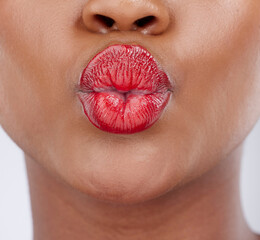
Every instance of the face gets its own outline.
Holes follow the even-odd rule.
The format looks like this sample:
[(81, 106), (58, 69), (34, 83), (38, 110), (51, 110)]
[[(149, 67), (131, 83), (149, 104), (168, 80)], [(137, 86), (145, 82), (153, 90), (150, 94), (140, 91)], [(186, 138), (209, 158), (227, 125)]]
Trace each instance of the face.
[[(105, 201), (130, 204), (149, 200), (162, 195), (206, 172), (226, 157), (239, 146), (260, 116), (260, 57), (260, 1), (252, 0), (184, 0), (141, 0), (137, 3), (132, 0), (119, 1), (93, 0), (34, 0), (6, 0), (0, 2), (0, 123), (7, 133), (25, 152), (52, 174), (71, 186), (97, 199)], [(77, 94), (77, 86), (81, 72), (87, 64), (96, 54), (112, 44), (137, 44), (146, 48), (159, 62), (174, 84), (174, 88), (169, 101), (158, 121), (148, 129), (132, 134), (120, 134), (103, 131), (94, 126), (85, 115)], [(146, 16), (154, 16), (156, 20), (133, 28), (133, 22)], [(117, 28), (110, 27), (105, 18), (94, 18), (95, 14), (103, 15), (112, 18)]]

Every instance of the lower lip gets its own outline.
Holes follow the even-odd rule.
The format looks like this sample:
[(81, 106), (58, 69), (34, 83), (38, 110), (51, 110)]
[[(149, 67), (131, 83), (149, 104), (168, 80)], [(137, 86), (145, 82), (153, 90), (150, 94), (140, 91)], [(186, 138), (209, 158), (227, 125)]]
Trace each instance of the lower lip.
[(112, 133), (123, 134), (131, 134), (142, 131), (152, 126), (161, 116), (170, 98), (173, 88), (166, 73), (160, 67), (156, 61), (148, 51), (139, 45), (112, 45), (96, 55), (89, 63), (82, 73), (80, 78), (78, 95), (86, 116), (92, 124), (101, 130)]

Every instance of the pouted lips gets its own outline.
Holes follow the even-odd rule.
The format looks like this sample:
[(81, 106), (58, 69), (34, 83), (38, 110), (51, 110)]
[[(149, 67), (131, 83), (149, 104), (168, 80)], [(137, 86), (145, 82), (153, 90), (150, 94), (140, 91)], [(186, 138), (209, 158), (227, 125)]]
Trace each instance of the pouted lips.
[(123, 45), (117, 44), (108, 47), (94, 57), (83, 71), (80, 78), (78, 95), (83, 107), (85, 114), (93, 125), (102, 130), (111, 133), (130, 134), (142, 131), (152, 126), (160, 117), (170, 98), (173, 88), (166, 73), (160, 67), (152, 55), (144, 48), (138, 45)]

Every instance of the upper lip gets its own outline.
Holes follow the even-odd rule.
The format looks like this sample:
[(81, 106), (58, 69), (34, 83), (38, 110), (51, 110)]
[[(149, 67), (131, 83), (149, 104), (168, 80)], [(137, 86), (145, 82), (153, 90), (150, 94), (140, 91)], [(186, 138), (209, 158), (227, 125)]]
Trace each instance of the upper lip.
[[(164, 82), (167, 82), (167, 91), (173, 91), (173, 84), (171, 81), (169, 76), (160, 63), (154, 56), (154, 55), (150, 53), (150, 50), (142, 45), (135, 42), (127, 43), (123, 42), (125, 43), (120, 42), (116, 41), (118, 42), (113, 42), (104, 46), (103, 48), (98, 50), (92, 58), (90, 56), (90, 58), (87, 64), (87, 67), (84, 68), (80, 75), (79, 81), (78, 84), (78, 91), (83, 92), (94, 91), (93, 85), (91, 88), (87, 89), (86, 89), (84, 85), (84, 81), (87, 82), (86, 80), (82, 80), (86, 69), (88, 68), (90, 64), (96, 56), (101, 54), (105, 50), (111, 47), (118, 45), (129, 45), (142, 48), (145, 50), (147, 50), (150, 55), (154, 59), (159, 70), (160, 71), (164, 73), (167, 79), (168, 80)], [(109, 87), (112, 87), (112, 90), (116, 90), (120, 92), (128, 92), (130, 91), (125, 91), (121, 89), (114, 88), (113, 84)], [(101, 89), (98, 91), (102, 91), (102, 89)], [(158, 91), (158, 90), (159, 89), (155, 90)]]

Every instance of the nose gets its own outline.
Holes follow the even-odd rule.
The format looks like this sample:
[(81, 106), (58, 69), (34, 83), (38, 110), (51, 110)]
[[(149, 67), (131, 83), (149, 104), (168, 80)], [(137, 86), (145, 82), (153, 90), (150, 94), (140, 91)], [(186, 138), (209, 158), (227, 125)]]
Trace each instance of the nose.
[(88, 30), (92, 32), (103, 33), (107, 33), (113, 31), (139, 31), (145, 34), (157, 35), (163, 33), (167, 28), (169, 24), (170, 20), (169, 10), (167, 8), (160, 0), (89, 0), (84, 6), (82, 14), (83, 23)]

